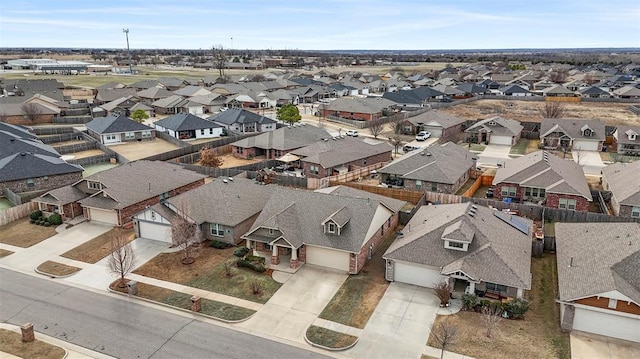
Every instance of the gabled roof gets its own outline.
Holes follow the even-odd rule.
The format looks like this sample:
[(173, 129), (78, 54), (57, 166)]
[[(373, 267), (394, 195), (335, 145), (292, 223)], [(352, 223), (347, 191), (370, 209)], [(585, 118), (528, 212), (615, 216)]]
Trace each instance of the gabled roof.
[(483, 94), (487, 92), (487, 89), (479, 86), (474, 83), (464, 83), (462, 84), (457, 86), (457, 90), (458, 89), (464, 93), (479, 94)]
[(426, 148), (412, 152), (395, 160), (389, 164), (378, 170), (378, 173), (398, 175), (406, 179), (418, 180), (437, 183), (451, 184), (455, 184), (474, 166), (473, 155), (465, 149), (451, 142), (442, 145), (436, 144)]
[(555, 228), (559, 294), (560, 300), (569, 301), (592, 296), (616, 290), (640, 305), (640, 277), (637, 272), (640, 267), (640, 223), (556, 223)]
[(384, 141), (366, 138), (361, 139), (359, 138), (345, 137), (347, 138), (331, 139), (324, 141), (319, 141), (298, 149), (291, 151), (292, 154), (301, 157), (301, 161), (320, 165), (324, 168), (330, 168), (349, 163), (376, 155), (388, 153), (390, 160), (391, 156), (392, 146)]
[[(617, 137), (616, 141), (620, 144), (629, 144), (640, 145), (640, 126), (618, 125), (614, 133)], [(628, 135), (632, 135), (635, 134), (636, 138), (635, 140), (630, 139)]]
[(207, 120), (219, 123), (225, 125), (231, 125), (235, 123), (244, 124), (252, 123), (265, 124), (275, 123), (276, 121), (249, 111), (243, 109), (231, 108), (226, 111), (210, 116)]
[(416, 116), (410, 117), (406, 120), (415, 125), (423, 125), (433, 127), (440, 127), (446, 129), (457, 125), (466, 122), (466, 120), (437, 110), (430, 110)]
[(70, 203), (75, 202), (86, 197), (88, 195), (73, 186), (64, 186), (47, 192), (38, 197), (34, 201), (40, 202), (56, 204), (60, 205), (64, 205)]
[(502, 183), (514, 183), (526, 187), (531, 187), (544, 188), (547, 193), (553, 193), (574, 195), (583, 197), (592, 202), (591, 193), (584, 175), (582, 167), (572, 160), (565, 160), (545, 151), (537, 151), (530, 154), (517, 158), (507, 160), (503, 168), (498, 168), (492, 184), (496, 185)]
[(417, 96), (414, 91), (408, 90), (400, 90), (402, 91), (385, 92), (382, 97), (398, 104), (413, 104), (422, 105), (422, 99)]
[(390, 107), (396, 105), (396, 103), (385, 98), (377, 97), (379, 98), (346, 98), (342, 97), (330, 102), (327, 107), (327, 110), (331, 111), (350, 112), (356, 113), (375, 114), (381, 112), (382, 110)]
[(85, 206), (112, 209), (121, 209), (144, 200), (155, 197), (175, 189), (205, 178), (206, 176), (184, 169), (178, 165), (159, 161), (136, 161), (94, 174), (73, 185), (75, 186), (84, 181), (97, 181), (103, 183), (103, 189), (94, 196), (83, 199), (79, 202)]
[(605, 167), (602, 170), (603, 179), (609, 185), (607, 190), (611, 191), (616, 200), (623, 205), (640, 206), (640, 160), (628, 163), (615, 163)]
[[(496, 283), (518, 288), (531, 289), (530, 267), (531, 263), (531, 235), (532, 221), (518, 216), (516, 221), (529, 230), (526, 234), (494, 215), (494, 210), (481, 206), (476, 206), (473, 217), (468, 214), (472, 210), (473, 203), (426, 206), (421, 207), (405, 227), (404, 235), (395, 240), (383, 256), (383, 258), (408, 262), (440, 268), (442, 275), (462, 271), (475, 280)], [(467, 226), (465, 237), (473, 233), (473, 238), (466, 251), (453, 250), (444, 248), (443, 239), (445, 231), (451, 232), (452, 226), (461, 221)]]
[[(254, 148), (284, 150), (291, 150), (300, 148), (321, 140), (324, 138), (331, 138), (331, 135), (324, 129), (308, 125), (303, 126), (284, 127), (271, 131), (264, 132), (258, 135), (239, 140), (230, 145), (245, 148)], [(231, 111), (229, 110), (222, 113)]]
[(442, 92), (426, 86), (421, 86), (411, 90), (416, 96), (424, 101), (433, 98), (444, 95)]
[(497, 90), (499, 91), (506, 94), (522, 93), (526, 94), (531, 92), (530, 91), (521, 87), (522, 86), (514, 85), (510, 85), (508, 86), (502, 87)]
[(96, 118), (85, 125), (90, 130), (96, 133), (103, 134), (129, 132), (152, 130), (152, 128), (134, 121), (123, 115), (113, 114), (106, 117)]
[(20, 180), (24, 179), (58, 175), (72, 173), (82, 172), (83, 168), (78, 165), (70, 164), (59, 158), (48, 155), (37, 154), (23, 152), (0, 158), (0, 182)]
[(315, 192), (328, 193), (336, 195), (345, 197), (358, 198), (373, 199), (382, 203), (394, 213), (398, 212), (408, 203), (405, 201), (403, 201), (389, 197), (384, 196), (370, 192), (357, 189), (342, 185), (337, 186), (329, 187), (326, 188), (315, 190)]
[(190, 85), (173, 92), (174, 94), (187, 97), (198, 96), (203, 96), (211, 94), (211, 92), (203, 87), (199, 86), (196, 86)]
[(26, 138), (24, 138), (15, 134), (0, 130), (0, 158), (1, 158), (18, 153), (27, 152), (37, 154), (41, 154), (55, 157), (59, 157), (60, 155), (54, 148), (49, 145), (45, 144), (38, 140)]
[(543, 94), (548, 95), (552, 94), (557, 95), (573, 95), (576, 93), (561, 85), (556, 85), (542, 90)]
[(220, 104), (224, 103), (225, 97), (218, 93), (211, 93), (207, 95), (197, 96), (190, 97), (189, 101), (205, 105), (209, 105)]
[[(540, 138), (543, 138), (554, 132), (561, 132), (563, 133), (572, 139), (600, 141), (604, 141), (606, 137), (605, 128), (605, 124), (595, 119), (581, 120), (583, 119), (543, 119), (541, 125), (540, 134)], [(589, 128), (592, 132), (592, 136), (583, 136), (584, 129)]]
[(584, 95), (611, 95), (606, 91), (598, 87), (594, 86), (593, 86), (588, 87), (583, 89), (580, 89), (579, 92)]
[(481, 130), (488, 132), (490, 132), (495, 135), (501, 135), (516, 136), (521, 133), (524, 127), (521, 125), (519, 121), (508, 119), (503, 118), (498, 116), (495, 116), (487, 119), (481, 120), (470, 126), (464, 132), (475, 132)]
[(259, 213), (263, 208), (276, 188), (270, 185), (264, 186), (252, 180), (241, 178), (228, 179), (224, 177), (220, 177), (209, 183), (168, 199), (167, 202), (180, 211), (184, 211), (187, 216), (198, 223), (215, 223), (233, 227)]
[(185, 106), (189, 101), (180, 96), (176, 95), (172, 95), (165, 98), (162, 98), (153, 102), (151, 106), (155, 107), (164, 108), (173, 108), (178, 107)]
[(103, 102), (109, 102), (115, 100), (119, 98), (130, 96), (135, 96), (137, 91), (133, 88), (112, 88), (110, 89), (98, 90), (96, 97), (97, 100)]
[(161, 88), (159, 87), (163, 87), (158, 80), (152, 79), (154, 80), (148, 79), (150, 80), (142, 80), (135, 82), (129, 86), (132, 88), (137, 89), (148, 89), (156, 87)]
[(137, 92), (137, 96), (138, 96), (142, 98), (146, 98), (155, 100), (165, 98), (170, 96), (174, 94), (173, 93), (163, 87), (158, 87), (154, 86)]
[(175, 131), (181, 131), (194, 130), (216, 128), (222, 127), (221, 126), (211, 121), (206, 120), (192, 114), (188, 113), (179, 113), (166, 118), (155, 122), (154, 124)]
[(109, 102), (102, 105), (99, 107), (107, 111), (111, 111), (119, 107), (123, 108), (127, 108), (131, 106), (137, 102), (132, 101), (133, 96), (127, 96)]
[(25, 139), (36, 140), (38, 139), (37, 135), (30, 132), (28, 128), (20, 125), (15, 125), (3, 122), (0, 122), (0, 130)]
[[(252, 238), (253, 232), (261, 228), (271, 228), (278, 229), (283, 235), (284, 239), (298, 248), (303, 244), (312, 245), (355, 253), (359, 252), (371, 235), (370, 228), (376, 215), (388, 211), (389, 216), (393, 213), (376, 199), (354, 198), (324, 193), (278, 187), (269, 200), (251, 228), (242, 238)], [(325, 233), (321, 222), (340, 211), (340, 217), (349, 216), (349, 221), (341, 230), (339, 235)], [(264, 237), (258, 239), (264, 242)]]

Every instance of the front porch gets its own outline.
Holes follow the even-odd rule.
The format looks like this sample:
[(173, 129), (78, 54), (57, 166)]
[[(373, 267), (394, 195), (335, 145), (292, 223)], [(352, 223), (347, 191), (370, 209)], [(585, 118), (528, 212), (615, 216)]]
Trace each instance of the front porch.
[(522, 299), (524, 295), (524, 290), (519, 288), (510, 287), (493, 283), (489, 283), (481, 281), (477, 282), (465, 279), (450, 277), (453, 282), (453, 288), (452, 297), (457, 299), (461, 298), (463, 294), (475, 294), (482, 299), (491, 299), (500, 301), (518, 298)]
[(247, 239), (246, 246), (253, 255), (263, 257), (265, 258), (265, 266), (271, 269), (288, 273), (296, 273), (304, 262), (299, 261), (298, 254), (299, 249), (290, 246), (286, 244), (271, 244)]

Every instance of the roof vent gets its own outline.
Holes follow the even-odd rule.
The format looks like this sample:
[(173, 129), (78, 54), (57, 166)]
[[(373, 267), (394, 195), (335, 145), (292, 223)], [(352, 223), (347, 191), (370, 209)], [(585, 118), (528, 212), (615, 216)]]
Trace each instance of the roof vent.
[(228, 180), (227, 179), (223, 179), (222, 183), (223, 182), (224, 183), (228, 183)]
[(472, 209), (476, 210), (478, 208), (477, 205), (474, 204), (470, 207), (472, 207)]
[(22, 156), (26, 156), (26, 152), (21, 152), (20, 155)]
[(468, 214), (470, 217), (474, 217), (475, 215), (475, 213), (473, 212), (468, 212)]
[(229, 177), (228, 180), (232, 182), (233, 182), (233, 178), (231, 177)]

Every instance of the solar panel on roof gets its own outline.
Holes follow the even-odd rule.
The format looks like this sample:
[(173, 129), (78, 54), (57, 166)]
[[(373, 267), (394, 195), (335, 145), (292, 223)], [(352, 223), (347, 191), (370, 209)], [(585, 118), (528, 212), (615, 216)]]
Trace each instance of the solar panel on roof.
[(524, 234), (529, 234), (529, 225), (524, 220), (519, 217), (509, 214), (498, 211), (493, 211), (494, 216), (495, 216)]

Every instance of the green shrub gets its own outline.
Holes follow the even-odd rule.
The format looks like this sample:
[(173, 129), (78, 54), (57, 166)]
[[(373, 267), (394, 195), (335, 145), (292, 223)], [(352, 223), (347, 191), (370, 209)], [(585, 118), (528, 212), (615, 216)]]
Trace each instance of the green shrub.
[(45, 221), (44, 226), (47, 227), (51, 226), (51, 223), (50, 222), (46, 222)]
[(33, 220), (38, 220), (41, 216), (42, 218), (42, 211), (38, 210), (37, 210), (30, 213), (30, 219)]
[(241, 248), (236, 248), (233, 253), (233, 255), (237, 257), (242, 258), (249, 252), (249, 249), (246, 247), (239, 247)]
[(525, 300), (521, 299), (515, 299), (505, 304), (506, 304), (505, 310), (515, 319), (522, 319), (526, 313), (529, 309), (529, 302)]
[(490, 304), (490, 300), (486, 299), (482, 299), (481, 301), (480, 299), (480, 305), (484, 307), (488, 307)]
[(33, 224), (35, 224), (36, 220), (34, 219), (30, 219), (30, 223)]
[(258, 263), (263, 265), (264, 267), (265, 263), (265, 257), (250, 255), (249, 255), (245, 257), (245, 260), (249, 261), (253, 263)]
[(46, 219), (44, 216), (40, 216), (38, 219), (42, 221), (46, 220)]
[(212, 247), (218, 249), (225, 249), (232, 246), (232, 245), (226, 242), (215, 240), (211, 240), (210, 247)]
[(242, 259), (241, 259), (237, 261), (238, 268), (239, 267), (241, 267), (248, 268), (255, 271), (256, 272), (261, 273), (265, 271), (266, 269), (262, 264), (250, 262), (250, 261)]
[(463, 305), (463, 309), (467, 310), (471, 310), (475, 308), (475, 306), (479, 304), (480, 302), (478, 296), (474, 294), (466, 294), (466, 293), (462, 295), (461, 300)]
[(61, 215), (57, 213), (55, 213), (48, 217), (48, 222), (52, 224), (53, 225), (59, 225), (63, 223)]

